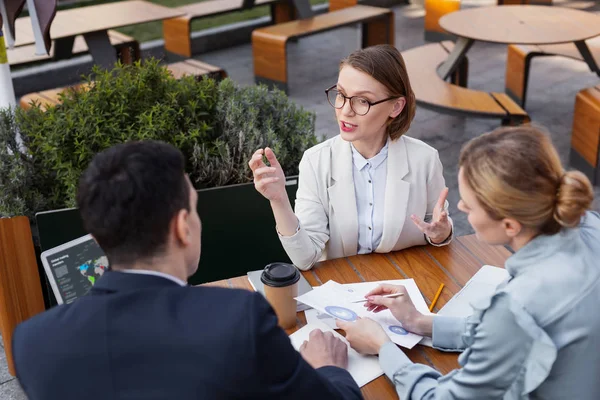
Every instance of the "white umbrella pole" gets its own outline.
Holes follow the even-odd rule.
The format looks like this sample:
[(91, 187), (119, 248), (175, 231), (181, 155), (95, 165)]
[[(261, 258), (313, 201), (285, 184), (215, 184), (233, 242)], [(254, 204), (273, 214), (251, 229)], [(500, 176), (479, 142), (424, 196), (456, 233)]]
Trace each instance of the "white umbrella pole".
[(7, 108), (9, 107), (14, 108), (16, 105), (16, 101), (10, 69), (7, 57), (4, 37), (0, 26), (0, 108)]

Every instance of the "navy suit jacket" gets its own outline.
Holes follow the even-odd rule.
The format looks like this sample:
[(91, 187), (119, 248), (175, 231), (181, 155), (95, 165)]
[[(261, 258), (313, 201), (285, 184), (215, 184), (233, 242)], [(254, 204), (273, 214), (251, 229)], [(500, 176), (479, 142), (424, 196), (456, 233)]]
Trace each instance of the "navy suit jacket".
[(294, 350), (286, 333), (278, 327), (275, 313), (261, 294), (242, 290), (208, 287), (182, 287), (162, 277), (108, 271), (99, 280), (87, 295), (68, 305), (60, 305), (18, 325), (14, 333), (12, 347), (18, 379), (30, 400), (50, 399), (54, 400), (163, 399), (362, 399), (360, 390), (348, 372), (338, 367), (325, 367), (315, 370)]

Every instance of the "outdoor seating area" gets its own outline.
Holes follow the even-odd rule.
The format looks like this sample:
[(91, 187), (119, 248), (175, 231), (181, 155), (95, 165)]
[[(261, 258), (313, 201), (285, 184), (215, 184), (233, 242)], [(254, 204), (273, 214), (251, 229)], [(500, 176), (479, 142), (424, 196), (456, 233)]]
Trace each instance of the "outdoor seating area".
[[(45, 311), (64, 306), (57, 293), (64, 289), (43, 262), (43, 253), (89, 235), (79, 211), (81, 178), (98, 153), (122, 142), (152, 140), (168, 143), (180, 151), (186, 175), (195, 194), (183, 222), (197, 214), (201, 222), (201, 259), (185, 284), (196, 287), (236, 288), (267, 293), (245, 275), (273, 263), (294, 264), (313, 290), (331, 281), (350, 286), (370, 282), (411, 280), (431, 314), (450, 315), (452, 303), (484, 266), (503, 267), (520, 249), (486, 240), (465, 210), (465, 166), (459, 167), (461, 152), (469, 142), (501, 127), (520, 127), (547, 132), (566, 171), (579, 170), (592, 184), (593, 197), (589, 210), (600, 212), (600, 2), (578, 0), (164, 0), (58, 1), (55, 15), (45, 27), (46, 11), (22, 12), (9, 22), (16, 9), (4, 6), (0, 26), (0, 155), (0, 400), (27, 400), (26, 391), (16, 377), (16, 351), (12, 346), (16, 326)], [(336, 202), (372, 189), (370, 174), (361, 189), (343, 185), (359, 179), (358, 147), (341, 154), (356, 168), (348, 174), (336, 169), (336, 140), (312, 153), (313, 147), (336, 137), (371, 134), (367, 122), (391, 100), (411, 101), (406, 95), (377, 96), (363, 86), (362, 75), (380, 79), (381, 87), (390, 88), (389, 76), (374, 73), (383, 66), (360, 59), (347, 61), (353, 51), (389, 44), (401, 55), (409, 84), (402, 87), (414, 92), (415, 114), (402, 138), (406, 159), (431, 152), (433, 162), (418, 165), (386, 155), (387, 183), (395, 191), (385, 194), (385, 205), (399, 204), (401, 219), (391, 231), (382, 212), (378, 245), (364, 249), (365, 234), (375, 235), (373, 223), (356, 232), (349, 226), (365, 217), (340, 218), (348, 204)], [(251, 162), (262, 148), (261, 167), (280, 168), (285, 176), (277, 179), (298, 219), (292, 234), (285, 234), (281, 208), (258, 187), (259, 177)], [(411, 362), (424, 364), (444, 375), (460, 367), (457, 352), (444, 352), (425, 340), (409, 348), (395, 341)], [(350, 371), (364, 399), (403, 399), (401, 387), (386, 376), (383, 363), (381, 374), (363, 383)], [(449, 233), (434, 241), (410, 215), (422, 212), (422, 225), (444, 212), (451, 217)], [(92, 287), (102, 277), (88, 260), (76, 275)], [(282, 327), (290, 338), (313, 320), (309, 312), (298, 311), (293, 328)], [(322, 225), (302, 221), (299, 215), (317, 200), (327, 200), (309, 215), (328, 219)], [(346, 64), (360, 72), (347, 81), (362, 88), (355, 94), (340, 85)], [(298, 260), (311, 252), (301, 249), (300, 242), (322, 247), (323, 257), (300, 264)], [(403, 235), (416, 234), (421, 238), (399, 249), (389, 232), (403, 240)], [(421, 197), (414, 176), (427, 180), (426, 192), (436, 191), (435, 198)], [(373, 174), (377, 155), (361, 158)], [(418, 211), (404, 210), (402, 203), (416, 202)], [(327, 183), (307, 181), (307, 171)], [(407, 340), (414, 331), (396, 327)], [(391, 139), (385, 143), (386, 154), (394, 151)], [(277, 163), (268, 157), (267, 146), (277, 155)], [(297, 234), (318, 232), (316, 238)], [(447, 186), (447, 198), (437, 199)], [(339, 233), (339, 244), (329, 237)], [(107, 216), (107, 226), (116, 216)]]

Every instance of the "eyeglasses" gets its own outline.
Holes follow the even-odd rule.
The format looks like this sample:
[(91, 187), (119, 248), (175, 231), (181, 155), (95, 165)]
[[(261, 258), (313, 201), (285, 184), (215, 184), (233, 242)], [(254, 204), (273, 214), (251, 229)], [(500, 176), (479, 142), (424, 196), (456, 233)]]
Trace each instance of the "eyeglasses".
[(336, 89), (337, 85), (333, 85), (333, 86), (325, 90), (329, 102), (331, 106), (337, 109), (343, 108), (347, 99), (350, 101), (350, 106), (354, 113), (358, 115), (363, 116), (367, 114), (372, 106), (394, 99), (398, 98), (398, 96), (393, 96), (374, 102), (372, 102), (361, 96), (354, 96), (348, 97), (341, 93)]

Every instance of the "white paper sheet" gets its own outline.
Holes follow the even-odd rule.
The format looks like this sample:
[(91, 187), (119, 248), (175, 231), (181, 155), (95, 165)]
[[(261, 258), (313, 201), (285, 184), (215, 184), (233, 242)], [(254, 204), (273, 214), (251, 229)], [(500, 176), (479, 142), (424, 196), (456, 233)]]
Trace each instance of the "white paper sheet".
[(425, 302), (413, 279), (385, 281), (342, 285), (333, 281), (328, 281), (323, 285), (315, 288), (310, 292), (296, 298), (297, 300), (310, 306), (320, 312), (342, 320), (353, 321), (358, 317), (369, 317), (380, 324), (394, 343), (410, 349), (420, 341), (423, 337), (404, 330), (400, 322), (395, 319), (389, 310), (376, 313), (368, 312), (362, 303), (352, 303), (356, 300), (363, 299), (365, 294), (383, 282), (404, 285), (415, 306), (422, 312), (428, 312)]
[[(509, 277), (508, 273), (505, 269), (489, 265), (483, 265), (480, 269), (465, 285), (456, 295), (451, 298), (448, 302), (437, 314), (439, 315), (459, 317), (467, 317), (472, 314), (473, 310), (471, 304), (481, 298), (492, 295), (495, 291), (497, 287)], [(431, 347), (432, 345), (431, 338), (425, 338), (419, 343)]]
[(348, 345), (348, 370), (351, 375), (360, 388), (384, 373), (379, 364), (378, 357), (374, 356), (361, 355), (351, 348), (346, 339), (341, 335), (322, 323), (315, 323), (313, 324), (308, 324), (291, 335), (290, 339), (294, 348), (298, 350), (304, 341), (309, 339), (310, 332), (315, 329), (319, 329), (324, 332), (330, 331)]
[(327, 314), (323, 313), (311, 308), (307, 310), (306, 309), (305, 314), (307, 324), (324, 324), (330, 328), (334, 329), (338, 329), (335, 323), (336, 319)]

